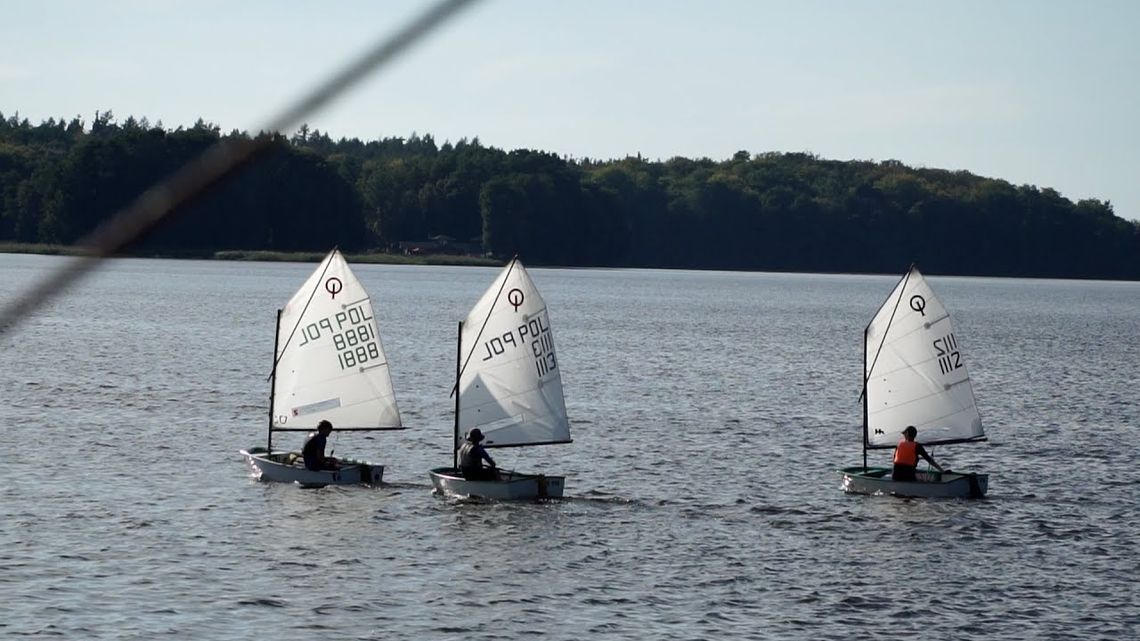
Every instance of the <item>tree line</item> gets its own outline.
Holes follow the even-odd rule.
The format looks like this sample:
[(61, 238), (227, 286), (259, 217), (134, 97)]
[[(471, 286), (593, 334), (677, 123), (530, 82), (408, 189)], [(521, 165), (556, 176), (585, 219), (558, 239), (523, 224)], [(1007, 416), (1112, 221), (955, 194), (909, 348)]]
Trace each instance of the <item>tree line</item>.
[[(479, 246), (489, 256), (517, 255), (534, 264), (788, 271), (900, 273), (913, 261), (930, 273), (1005, 276), (1140, 279), (1140, 224), (1116, 216), (1110, 203), (1092, 198), (1073, 203), (1054, 190), (978, 176), (968, 172), (909, 167), (897, 161), (834, 161), (803, 153), (738, 153), (726, 160), (675, 158), (655, 162), (637, 156), (614, 160), (570, 159), (534, 149), (507, 151), (482, 145), (476, 138), (438, 144), (430, 134), (369, 140), (333, 138), (304, 126), (292, 137), (265, 131), (270, 151), (194, 202), (131, 249), (136, 253), (199, 256), (223, 250), (324, 251), (335, 245), (347, 251), (394, 251), (399, 243), (443, 235)], [(49, 119), (38, 124), (0, 113), (0, 241), (71, 245), (150, 185), (219, 141), (249, 140), (252, 135), (199, 120), (193, 127), (169, 129), (132, 116), (119, 123), (111, 112), (100, 112), (90, 121)]]

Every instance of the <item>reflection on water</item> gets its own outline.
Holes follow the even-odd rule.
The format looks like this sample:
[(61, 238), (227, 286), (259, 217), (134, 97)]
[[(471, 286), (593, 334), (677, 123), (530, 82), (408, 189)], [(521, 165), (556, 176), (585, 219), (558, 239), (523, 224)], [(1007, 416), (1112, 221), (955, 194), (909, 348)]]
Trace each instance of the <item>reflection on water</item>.
[[(845, 496), (834, 468), (860, 463), (861, 332), (898, 277), (606, 270), (530, 270), (548, 304), (557, 338), (574, 444), (497, 451), (505, 467), (568, 475), (566, 501), (492, 505), (433, 497), (426, 470), (449, 462), (455, 325), (495, 275), (495, 269), (361, 265), (354, 268), (372, 293), (407, 431), (333, 435), (332, 450), (386, 463), (384, 487), (304, 489), (252, 482), (236, 450), (264, 441), (275, 314), (313, 265), (116, 259), (76, 292), (39, 312), (3, 351), (1, 406), (7, 411), (5, 499), (0, 505), (0, 636), (53, 635), (69, 638), (482, 638), (625, 639), (894, 637), (935, 630), (941, 639), (1128, 638), (1140, 620), (1131, 585), (1138, 568), (1135, 456), (1125, 444), (1140, 421), (1134, 367), (1140, 360), (1140, 284), (928, 277), (953, 315), (991, 441), (987, 444), (937, 448), (936, 457), (953, 469), (991, 472), (990, 497), (983, 501), (925, 501)], [(0, 298), (10, 296), (59, 258), (0, 255)]]

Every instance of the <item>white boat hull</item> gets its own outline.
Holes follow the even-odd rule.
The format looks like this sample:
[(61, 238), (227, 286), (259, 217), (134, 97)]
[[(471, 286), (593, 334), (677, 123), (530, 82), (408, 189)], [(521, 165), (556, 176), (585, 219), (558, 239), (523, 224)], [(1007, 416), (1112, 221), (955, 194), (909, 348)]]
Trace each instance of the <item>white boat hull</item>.
[(843, 478), (842, 487), (845, 492), (852, 493), (922, 498), (983, 498), (988, 490), (988, 474), (964, 474), (953, 472), (940, 473), (936, 472), (918, 472), (919, 481), (893, 481), (889, 468), (856, 466), (842, 469)]
[(500, 481), (470, 481), (463, 478), (455, 468), (437, 468), (429, 471), (433, 486), (437, 492), (447, 495), (495, 500), (531, 500), (545, 498), (563, 498), (565, 477), (536, 474), (523, 474), (512, 472), (500, 472)]
[(263, 481), (274, 482), (295, 483), (308, 488), (316, 488), (331, 485), (343, 485), (358, 484), (377, 485), (382, 482), (384, 466), (351, 459), (340, 459), (341, 468), (337, 470), (324, 470), (316, 471), (306, 469), (297, 453), (281, 451), (269, 453), (263, 448), (252, 448), (240, 452), (249, 464), (255, 477)]

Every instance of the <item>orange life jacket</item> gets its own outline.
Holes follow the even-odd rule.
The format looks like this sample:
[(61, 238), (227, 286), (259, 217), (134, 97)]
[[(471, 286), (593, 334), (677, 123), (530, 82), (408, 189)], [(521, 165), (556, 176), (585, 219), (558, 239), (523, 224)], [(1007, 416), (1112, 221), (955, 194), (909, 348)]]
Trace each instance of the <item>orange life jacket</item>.
[(896, 447), (893, 460), (894, 464), (915, 467), (917, 466), (918, 458), (917, 450), (918, 444), (916, 441), (909, 441), (903, 438)]

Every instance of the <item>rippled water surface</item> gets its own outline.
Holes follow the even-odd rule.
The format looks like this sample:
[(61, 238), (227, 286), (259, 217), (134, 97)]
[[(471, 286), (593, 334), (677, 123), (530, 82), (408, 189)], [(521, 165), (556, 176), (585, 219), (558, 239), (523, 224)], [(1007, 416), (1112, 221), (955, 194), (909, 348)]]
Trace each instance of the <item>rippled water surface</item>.
[[(432, 495), (426, 471), (449, 462), (455, 326), (497, 273), (493, 269), (356, 265), (374, 301), (407, 431), (334, 436), (334, 450), (387, 463), (384, 487), (300, 488), (252, 481), (236, 450), (264, 442), (275, 310), (289, 298), (315, 265), (118, 259), (37, 315), (0, 346), (0, 406), (5, 416), (0, 534), (0, 637), (53, 636), (69, 639), (848, 639), (852, 638), (1129, 639), (1140, 628), (1136, 432), (1140, 424), (1140, 284), (927, 277), (953, 314), (990, 439), (986, 444), (939, 448), (934, 454), (954, 468), (991, 472), (990, 497), (981, 501), (928, 501), (844, 495), (835, 468), (860, 463), (861, 332), (898, 277), (609, 270), (530, 270), (551, 311), (575, 443), (495, 452), (503, 466), (568, 475), (566, 501), (528, 504), (458, 504)], [(35, 282), (61, 258), (0, 254), (0, 301)]]

